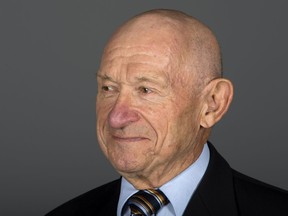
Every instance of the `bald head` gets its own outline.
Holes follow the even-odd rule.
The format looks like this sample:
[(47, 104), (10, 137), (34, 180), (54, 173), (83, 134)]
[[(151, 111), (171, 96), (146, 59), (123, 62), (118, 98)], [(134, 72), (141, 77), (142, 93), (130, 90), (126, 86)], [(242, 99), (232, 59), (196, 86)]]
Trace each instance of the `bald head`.
[(221, 51), (218, 43), (212, 31), (205, 25), (193, 17), (179, 11), (162, 9), (160, 10), (152, 10), (138, 15), (129, 20), (120, 27), (114, 34), (107, 45), (103, 55), (117, 44), (122, 44), (122, 46), (131, 46), (137, 43), (142, 46), (148, 46), (157, 49), (164, 54), (170, 55), (174, 63), (175, 70), (187, 71), (187, 72), (196, 74), (198, 82), (195, 86), (199, 87), (203, 86), (211, 80), (222, 76)]

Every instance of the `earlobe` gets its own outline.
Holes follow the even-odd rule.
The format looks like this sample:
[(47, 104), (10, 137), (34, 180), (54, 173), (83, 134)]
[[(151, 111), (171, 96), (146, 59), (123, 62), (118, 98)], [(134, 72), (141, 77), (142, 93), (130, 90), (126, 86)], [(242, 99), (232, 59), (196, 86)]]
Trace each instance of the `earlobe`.
[(203, 100), (203, 107), (200, 125), (205, 128), (210, 128), (218, 122), (223, 116), (227, 111), (231, 103), (233, 96), (233, 86), (231, 82), (229, 80), (221, 78), (217, 78), (219, 79), (212, 80), (205, 88), (205, 94)]

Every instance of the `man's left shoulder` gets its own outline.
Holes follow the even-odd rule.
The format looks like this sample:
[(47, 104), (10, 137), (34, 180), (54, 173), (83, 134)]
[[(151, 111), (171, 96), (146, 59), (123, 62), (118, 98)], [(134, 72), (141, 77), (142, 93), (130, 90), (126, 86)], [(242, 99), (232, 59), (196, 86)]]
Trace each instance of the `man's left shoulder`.
[(254, 215), (275, 215), (279, 216), (284, 215), (288, 216), (288, 191), (287, 191), (265, 183), (252, 178), (233, 170), (233, 178), (236, 196), (237, 198), (239, 210), (246, 216), (245, 212), (251, 214), (253, 210)]

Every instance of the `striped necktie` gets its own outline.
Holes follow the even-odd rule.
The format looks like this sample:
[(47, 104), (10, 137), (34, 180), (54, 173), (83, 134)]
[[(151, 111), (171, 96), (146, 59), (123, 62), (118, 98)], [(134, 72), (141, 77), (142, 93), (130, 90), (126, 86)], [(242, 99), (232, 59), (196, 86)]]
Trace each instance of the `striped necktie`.
[(145, 190), (141, 190), (136, 193), (130, 197), (126, 203), (130, 208), (131, 212), (131, 216), (149, 216), (156, 215), (156, 214), (160, 208), (169, 203), (169, 201), (162, 191), (153, 189), (149, 189)]

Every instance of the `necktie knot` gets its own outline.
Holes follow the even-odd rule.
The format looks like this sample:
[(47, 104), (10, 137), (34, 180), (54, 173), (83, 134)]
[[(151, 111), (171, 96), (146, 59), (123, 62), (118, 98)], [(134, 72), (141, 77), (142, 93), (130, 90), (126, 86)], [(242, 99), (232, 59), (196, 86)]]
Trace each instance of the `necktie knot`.
[(131, 212), (131, 216), (149, 216), (156, 215), (160, 208), (169, 203), (169, 201), (165, 195), (161, 190), (157, 189), (149, 189), (145, 190), (141, 190), (131, 196), (128, 200), (126, 204), (130, 207)]

